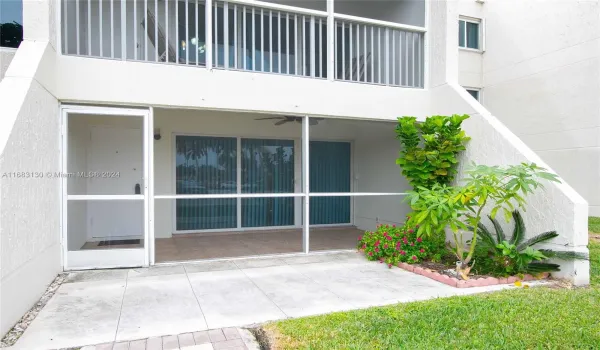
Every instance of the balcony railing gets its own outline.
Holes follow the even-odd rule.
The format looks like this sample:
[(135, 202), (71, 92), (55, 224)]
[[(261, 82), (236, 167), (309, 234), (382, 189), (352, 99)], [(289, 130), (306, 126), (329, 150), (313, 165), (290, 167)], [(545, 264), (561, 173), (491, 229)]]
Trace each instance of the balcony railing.
[[(409, 26), (357, 17), (251, 0), (181, 0), (177, 1), (155, 0), (62, 0), (62, 50), (64, 54), (126, 60), (202, 66), (209, 68), (251, 71), (374, 84), (422, 88), (424, 80), (424, 28)], [(327, 35), (330, 22), (334, 29)], [(328, 66), (330, 54), (334, 63)]]

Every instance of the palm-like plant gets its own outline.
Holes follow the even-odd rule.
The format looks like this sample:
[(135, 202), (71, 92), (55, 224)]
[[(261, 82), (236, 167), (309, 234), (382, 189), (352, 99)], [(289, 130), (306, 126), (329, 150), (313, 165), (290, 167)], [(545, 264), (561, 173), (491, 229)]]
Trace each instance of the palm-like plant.
[(548, 231), (525, 240), (526, 229), (524, 221), (519, 211), (515, 210), (512, 214), (514, 225), (512, 236), (508, 238), (499, 222), (494, 218), (488, 216), (493, 225), (493, 232), (479, 221), (477, 233), (481, 240), (481, 249), (484, 249), (492, 259), (497, 271), (499, 268), (504, 273), (526, 273), (537, 274), (545, 272), (559, 271), (559, 264), (545, 262), (551, 258), (566, 260), (579, 259), (588, 259), (586, 255), (578, 252), (568, 251), (558, 251), (547, 249), (536, 249), (532, 247), (537, 244), (547, 242), (558, 236), (557, 231)]

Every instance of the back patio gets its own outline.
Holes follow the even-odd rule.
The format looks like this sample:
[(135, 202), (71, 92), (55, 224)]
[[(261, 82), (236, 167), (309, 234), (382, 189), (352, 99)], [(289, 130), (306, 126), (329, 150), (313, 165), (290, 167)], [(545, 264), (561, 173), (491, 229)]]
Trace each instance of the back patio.
[(385, 265), (366, 261), (360, 253), (313, 253), (306, 255), (220, 260), (137, 269), (101, 270), (71, 273), (14, 346), (19, 349), (38, 349), (61, 348), (148, 339), (162, 336), (196, 332), (225, 327), (247, 326), (268, 321), (383, 305), (497, 290), (510, 287), (496, 286), (461, 289), (453, 288), (430, 279), (397, 268), (389, 269)]

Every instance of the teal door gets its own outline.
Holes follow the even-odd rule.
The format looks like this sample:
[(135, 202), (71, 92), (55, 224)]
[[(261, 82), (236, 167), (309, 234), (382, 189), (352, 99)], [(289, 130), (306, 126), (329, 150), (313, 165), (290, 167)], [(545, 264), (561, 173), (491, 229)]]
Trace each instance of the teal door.
[[(349, 142), (310, 141), (310, 178), (309, 186), (311, 192), (351, 192), (351, 146)], [(350, 223), (351, 201), (350, 197), (317, 197), (310, 197), (310, 225), (335, 224), (341, 224)]]

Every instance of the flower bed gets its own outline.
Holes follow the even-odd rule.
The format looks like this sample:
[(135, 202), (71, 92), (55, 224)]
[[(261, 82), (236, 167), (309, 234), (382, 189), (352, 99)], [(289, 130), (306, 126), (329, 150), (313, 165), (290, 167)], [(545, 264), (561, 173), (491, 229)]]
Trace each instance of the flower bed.
[(446, 274), (416, 265), (413, 265), (401, 262), (397, 266), (405, 270), (424, 276), (453, 287), (462, 288), (477, 287), (504, 284), (512, 284), (519, 281), (529, 281), (543, 279), (547, 278), (550, 275), (546, 272), (537, 277), (526, 273), (522, 278), (519, 276), (512, 276), (504, 278), (498, 278), (489, 276), (485, 277), (473, 278), (468, 280), (464, 280), (453, 277)]
[(530, 274), (521, 274), (517, 276), (495, 277), (488, 275), (471, 275), (467, 281), (454, 276), (454, 269), (442, 238), (438, 239), (418, 237), (415, 231), (418, 227), (413, 228), (405, 224), (400, 226), (392, 225), (378, 225), (376, 231), (366, 231), (364, 235), (359, 238), (357, 248), (365, 255), (368, 260), (377, 261), (387, 264), (389, 268), (396, 266), (405, 270), (424, 276), (453, 287), (462, 288), (476, 287), (503, 284), (512, 284), (519, 281), (529, 281), (548, 277), (548, 273), (539, 274), (537, 277)]
[(417, 237), (414, 229), (406, 225), (399, 226), (393, 225), (378, 225), (376, 231), (366, 231), (363, 236), (359, 237), (357, 248), (365, 253), (368, 260), (384, 262), (390, 267), (394, 266), (401, 262), (416, 263), (427, 259), (440, 260), (440, 253), (444, 248), (444, 244), (443, 240), (426, 239), (422, 237)]

